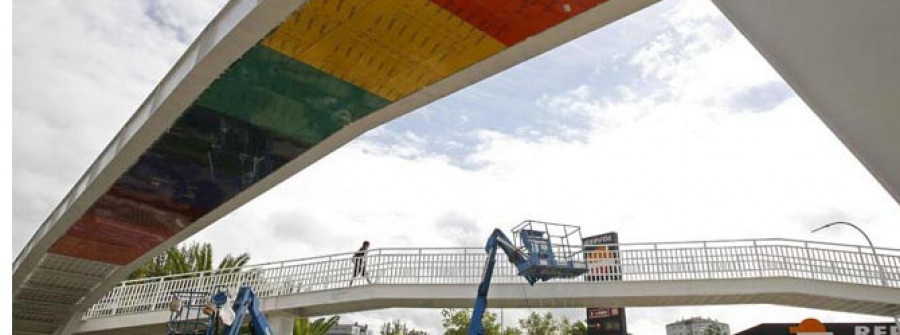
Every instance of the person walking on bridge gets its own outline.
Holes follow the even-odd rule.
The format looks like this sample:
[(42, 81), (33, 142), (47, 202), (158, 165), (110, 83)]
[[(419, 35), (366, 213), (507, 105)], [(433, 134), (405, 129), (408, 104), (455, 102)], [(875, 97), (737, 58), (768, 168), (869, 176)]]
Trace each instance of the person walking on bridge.
[(359, 276), (364, 277), (369, 284), (372, 283), (366, 273), (366, 255), (368, 251), (369, 247), (369, 241), (364, 241), (360, 249), (353, 255), (352, 260), (354, 266), (353, 277), (351, 278), (349, 286), (352, 286), (354, 279)]

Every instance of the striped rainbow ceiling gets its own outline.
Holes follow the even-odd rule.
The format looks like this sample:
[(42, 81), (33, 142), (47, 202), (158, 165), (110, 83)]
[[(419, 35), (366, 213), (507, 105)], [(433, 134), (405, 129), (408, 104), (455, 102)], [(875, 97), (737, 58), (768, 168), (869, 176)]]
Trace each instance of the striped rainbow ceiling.
[(50, 249), (52, 253), (119, 265), (128, 264), (349, 124), (599, 4), (603, 0), (313, 0), (306, 3), (220, 75), (177, 120)]

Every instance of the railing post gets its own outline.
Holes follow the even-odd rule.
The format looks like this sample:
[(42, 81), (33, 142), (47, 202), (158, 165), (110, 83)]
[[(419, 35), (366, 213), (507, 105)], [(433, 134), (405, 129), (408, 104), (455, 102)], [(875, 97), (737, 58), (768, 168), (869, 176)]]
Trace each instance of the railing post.
[(754, 254), (757, 266), (758, 274), (759, 278), (763, 277), (763, 269), (762, 265), (761, 256), (759, 252), (759, 247), (756, 240), (753, 240)]
[(125, 284), (124, 282), (119, 286), (117, 287), (118, 289), (112, 302), (114, 305), (113, 309), (111, 313), (112, 316), (116, 315), (119, 308), (119, 306), (121, 302), (120, 300), (122, 295), (124, 291)]
[(463, 247), (463, 255), (460, 262), (455, 262), (454, 267), (456, 268), (451, 271), (458, 276), (454, 281), (454, 283), (466, 283), (466, 277), (468, 276), (468, 272), (465, 267), (466, 263), (468, 259), (468, 249)]
[(417, 284), (420, 284), (421, 282), (422, 275), (421, 271), (423, 270), (423, 253), (421, 248), (419, 248), (418, 251), (418, 260), (419, 266), (417, 267), (418, 269), (416, 272), (416, 280)]
[(290, 293), (294, 286), (294, 282), (295, 278), (289, 277), (288, 276), (289, 271), (285, 271), (285, 262), (282, 260), (277, 268), (277, 273), (276, 278), (279, 278), (280, 286), (278, 289), (280, 293), (278, 295), (290, 294)]
[(381, 266), (382, 262), (380, 257), (382, 249), (376, 249), (375, 253), (367, 259), (368, 265), (372, 270), (366, 275), (369, 275), (371, 279), (375, 284), (379, 283), (379, 275), (383, 272)]
[(809, 268), (810, 277), (813, 279), (816, 279), (817, 274), (810, 251), (809, 246), (807, 241), (804, 241), (804, 248)]
[(204, 272), (199, 272), (198, 277), (192, 279), (192, 283), (193, 283), (190, 288), (190, 291), (200, 291), (199, 288), (201, 288), (203, 285)]
[(417, 284), (422, 282), (422, 277), (423, 277), (422, 273), (425, 269), (425, 257), (422, 253), (422, 248), (419, 248), (419, 271), (416, 271), (416, 280)]
[(865, 275), (864, 279), (866, 284), (869, 284), (870, 275), (870, 271), (869, 270), (862, 251), (862, 247), (861, 246), (857, 246), (858, 251), (858, 255), (860, 263), (860, 267), (862, 268), (863, 272)]
[(152, 300), (152, 304), (150, 309), (151, 311), (155, 310), (156, 305), (158, 302), (160, 293), (162, 289), (163, 281), (164, 283), (163, 278), (160, 278), (156, 286), (156, 290), (153, 296)]
[(704, 254), (706, 265), (707, 280), (711, 278), (711, 271), (712, 265), (709, 256), (709, 251), (706, 240), (705, 242), (704, 240), (703, 245)]
[(658, 246), (655, 242), (653, 245), (653, 258), (652, 260), (655, 264), (656, 270), (657, 280), (662, 280), (662, 275), (660, 262), (660, 258), (658, 248)]

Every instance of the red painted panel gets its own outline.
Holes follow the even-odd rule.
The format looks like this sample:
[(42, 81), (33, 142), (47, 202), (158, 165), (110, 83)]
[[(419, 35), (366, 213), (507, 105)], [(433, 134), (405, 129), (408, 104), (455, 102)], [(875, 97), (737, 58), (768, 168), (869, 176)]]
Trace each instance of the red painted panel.
[(514, 44), (596, 6), (606, 0), (505, 0), (501, 1), (493, 0), (430, 0), (470, 23), (474, 26), (509, 46)]
[(145, 227), (139, 224), (132, 223), (95, 215), (87, 214), (82, 217), (77, 223), (70, 228), (66, 235), (99, 241), (104, 243), (124, 245), (138, 248), (148, 250), (161, 243), (169, 236), (173, 234), (172, 230), (156, 229), (153, 227)]
[(161, 210), (135, 201), (107, 194), (102, 197), (68, 230), (66, 234), (51, 247), (51, 252), (80, 258), (123, 265), (128, 263), (160, 244), (186, 226), (190, 221), (187, 217), (168, 211)]
[(64, 235), (51, 247), (50, 252), (84, 259), (120, 265), (126, 265), (143, 254), (146, 250), (119, 245), (115, 245), (78, 237), (68, 235)]

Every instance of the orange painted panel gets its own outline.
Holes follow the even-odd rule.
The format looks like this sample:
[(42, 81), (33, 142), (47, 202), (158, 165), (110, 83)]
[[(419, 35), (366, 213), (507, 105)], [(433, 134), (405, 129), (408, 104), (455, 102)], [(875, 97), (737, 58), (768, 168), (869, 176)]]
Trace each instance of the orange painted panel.
[(569, 0), (565, 1), (553, 0), (527, 0), (507, 1), (485, 0), (430, 0), (446, 10), (453, 13), (508, 46), (513, 45), (529, 37), (545, 30), (596, 6), (606, 0)]
[(89, 239), (107, 243), (125, 245), (149, 250), (162, 242), (175, 233), (167, 229), (159, 229), (159, 227), (145, 227), (140, 224), (127, 221), (122, 221), (106, 217), (86, 214), (74, 225), (70, 229), (66, 235)]
[(465, 21), (427, 0), (405, 0), (342, 1), (312, 0), (292, 16), (263, 41), (263, 45), (391, 101), (395, 101), (502, 50), (506, 46)]
[(120, 265), (125, 265), (144, 254), (147, 250), (136, 248), (129, 246), (116, 245), (69, 235), (65, 235), (54, 243), (48, 252), (84, 259)]

